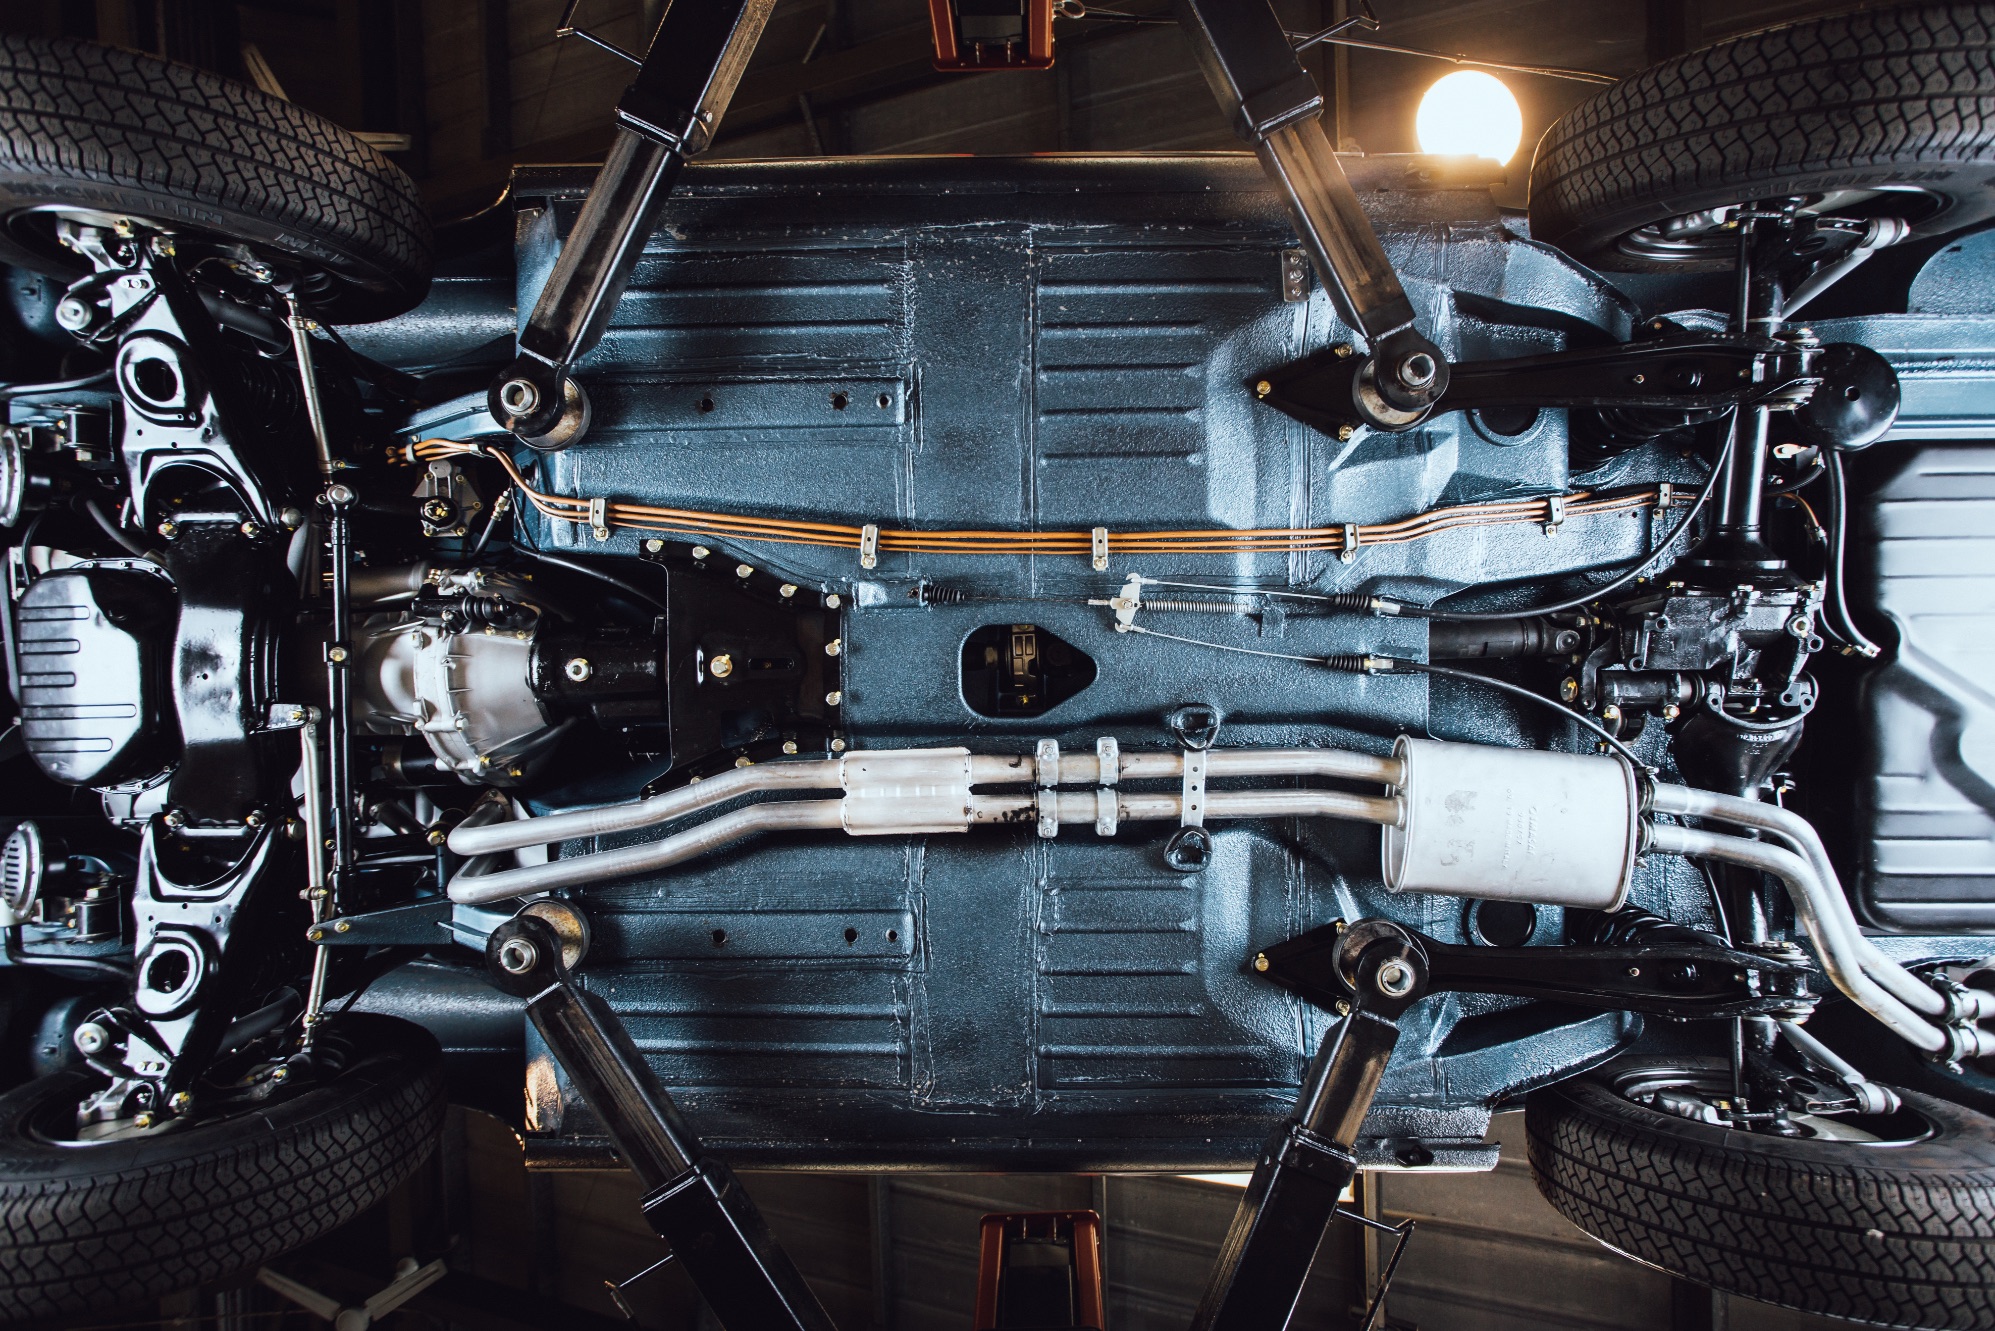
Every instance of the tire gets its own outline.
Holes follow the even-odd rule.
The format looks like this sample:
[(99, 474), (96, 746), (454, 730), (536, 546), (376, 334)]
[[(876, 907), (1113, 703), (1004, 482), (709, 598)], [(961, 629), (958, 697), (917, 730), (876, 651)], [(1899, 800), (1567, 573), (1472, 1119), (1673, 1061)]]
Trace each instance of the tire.
[(237, 241), (303, 262), (324, 285), (308, 303), (327, 322), (364, 322), (391, 317), (413, 307), (427, 291), (432, 255), (432, 233), (413, 182), (383, 156), (325, 118), (268, 94), (197, 69), (118, 49), (79, 42), (0, 34), (0, 260), (73, 279), (88, 270), (79, 257), (57, 246), (46, 210), (57, 207), (142, 217), (169, 227)]
[(445, 1105), (440, 1050), (426, 1029), (394, 1018), (360, 1015), (339, 1019), (338, 1033), (356, 1051), (347, 1068), (332, 1082), (262, 1109), (154, 1137), (58, 1146), (35, 1133), (34, 1126), (73, 1109), (81, 1092), (102, 1081), (78, 1070), (43, 1077), (0, 1097), (0, 1321), (33, 1322), (125, 1305), (241, 1273), (331, 1230), (379, 1201), (427, 1158), (440, 1132)]
[(1568, 1081), (1531, 1097), (1526, 1116), (1530, 1161), (1539, 1189), (1556, 1210), (1601, 1242), (1634, 1259), (1727, 1292), (1799, 1310), (1895, 1327), (1980, 1328), (1995, 1326), (1995, 1119), (1932, 1097), (1901, 1091), (1906, 1110), (1929, 1131), (1922, 1139), (1890, 1145), (1772, 1137), (1678, 1117), (1631, 1102), (1599, 1076)]
[(1547, 131), (1533, 159), (1529, 206), (1532, 236), (1597, 267), (1636, 270), (1729, 269), (1737, 243), (1711, 225), (1673, 241), (1658, 225), (1741, 202), (1798, 196), (1837, 216), (1891, 214), (1912, 223), (1914, 235), (1938, 235), (1995, 218), (1995, 11), (1978, 4), (1927, 4), (1847, 14), (1750, 34), (1681, 57), (1632, 76), (1574, 110)]

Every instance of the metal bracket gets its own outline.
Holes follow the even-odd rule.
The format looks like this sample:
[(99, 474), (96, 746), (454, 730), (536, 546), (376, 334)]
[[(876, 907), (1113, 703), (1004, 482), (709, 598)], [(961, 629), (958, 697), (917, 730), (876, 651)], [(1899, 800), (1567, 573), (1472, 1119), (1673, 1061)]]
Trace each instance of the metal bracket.
[(878, 554), (879, 529), (877, 525), (868, 523), (862, 529), (859, 550), (859, 562), (863, 569), (871, 570), (877, 566)]
[(1309, 259), (1306, 252), (1298, 247), (1281, 250), (1281, 285), (1283, 302), (1296, 303), (1306, 301), (1309, 295), (1310, 281)]
[(607, 514), (608, 501), (606, 497), (597, 497), (590, 500), (588, 511), (590, 528), (595, 540), (606, 543), (610, 535)]
[(1117, 833), (1119, 818), (1119, 803), (1116, 788), (1120, 775), (1119, 743), (1114, 737), (1104, 736), (1097, 739), (1096, 749), (1098, 766), (1095, 830), (1098, 836), (1111, 837)]
[(1361, 525), (1356, 523), (1344, 523), (1342, 527), (1342, 536), (1340, 544), (1339, 557), (1340, 561), (1348, 564), (1354, 562), (1362, 542)]
[(1109, 533), (1106, 527), (1097, 526), (1091, 530), (1091, 558), (1093, 570), (1104, 573), (1109, 567)]
[(1546, 536), (1556, 536), (1566, 517), (1566, 500), (1564, 495), (1547, 496), (1547, 517), (1543, 525)]
[(1187, 749), (1183, 756), (1182, 790), (1180, 827), (1200, 827), (1204, 825), (1206, 778), (1208, 753), (1205, 749)]
[(1038, 822), (1038, 836), (1049, 840), (1057, 837), (1060, 824), (1057, 787), (1060, 782), (1060, 750), (1057, 740), (1042, 739), (1037, 743), (1035, 755), (1035, 805)]

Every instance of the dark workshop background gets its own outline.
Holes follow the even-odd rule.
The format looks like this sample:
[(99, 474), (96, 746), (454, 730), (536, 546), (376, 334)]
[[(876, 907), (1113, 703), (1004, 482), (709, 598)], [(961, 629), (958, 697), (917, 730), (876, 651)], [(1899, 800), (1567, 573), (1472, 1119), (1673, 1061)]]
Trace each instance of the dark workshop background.
[[(613, 55), (554, 35), (562, 0), (0, 0), (0, 27), (142, 48), (241, 77), (368, 135), (418, 181), (438, 221), (471, 214), (497, 201), (514, 164), (598, 160), (627, 70)], [(713, 156), (1228, 150), (1237, 148), (1173, 27), (1061, 21), (1054, 71), (961, 76), (934, 72), (923, 0), (781, 0)], [(1176, 1178), (755, 1175), (750, 1187), (833, 1314), (847, 1331), (964, 1331), (970, 1321), (977, 1221), (983, 1212), (1091, 1206), (1105, 1214), (1112, 1331), (1174, 1331), (1187, 1323), (1238, 1194), (1227, 1184)], [(622, 1326), (603, 1282), (642, 1271), (661, 1251), (638, 1217), (636, 1185), (622, 1173), (527, 1173), (509, 1130), (484, 1115), (454, 1111), (443, 1150), (429, 1169), (373, 1214), (281, 1267), (354, 1302), (385, 1284), (397, 1257), (447, 1257), (453, 1275), (384, 1325), (474, 1331)], [(1842, 1325), (1713, 1295), (1613, 1255), (1556, 1216), (1537, 1196), (1522, 1157), (1520, 1118), (1499, 1118), (1505, 1161), (1493, 1175), (1374, 1176), (1360, 1203), (1372, 1214), (1421, 1221), (1387, 1307), (1391, 1324), (1431, 1331), (1597, 1328), (1625, 1331), (1814, 1331)], [(1728, 35), (1853, 5), (1780, 0), (1374, 0), (1387, 42), (1491, 59), (1619, 74)], [(1409, 152), (1418, 95), (1450, 66), (1402, 55), (1317, 48), (1307, 57), (1330, 93), (1335, 136), (1347, 151)], [(119, 1325), (230, 1329), (323, 1326), (259, 1288), (192, 1291), (160, 1308), (161, 1322), (115, 1319)], [(1347, 1327), (1382, 1254), (1343, 1224), (1327, 1239), (1299, 1327)], [(1532, 142), (1592, 89), (1583, 84), (1504, 73), (1523, 107), (1526, 135), (1500, 199), (1521, 207)], [(692, 1288), (669, 1267), (627, 1291), (643, 1326), (708, 1327)], [(611, 42), (637, 49), (663, 6), (655, 0), (584, 0), (578, 21)], [(1344, 0), (1277, 0), (1291, 28), (1315, 30), (1344, 15)], [(1168, 12), (1163, 0), (1117, 0), (1108, 7), (1140, 15)]]

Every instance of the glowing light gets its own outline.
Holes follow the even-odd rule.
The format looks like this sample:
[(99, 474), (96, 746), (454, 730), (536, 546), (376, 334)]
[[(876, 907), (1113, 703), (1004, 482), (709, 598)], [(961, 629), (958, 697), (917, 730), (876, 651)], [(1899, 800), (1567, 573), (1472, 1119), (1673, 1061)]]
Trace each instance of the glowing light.
[(1423, 153), (1452, 155), (1465, 154), (1492, 159), (1506, 165), (1520, 146), (1523, 130), (1521, 110), (1515, 97), (1500, 80), (1482, 71), (1464, 70), (1443, 76), (1422, 97), (1416, 116), (1416, 137)]

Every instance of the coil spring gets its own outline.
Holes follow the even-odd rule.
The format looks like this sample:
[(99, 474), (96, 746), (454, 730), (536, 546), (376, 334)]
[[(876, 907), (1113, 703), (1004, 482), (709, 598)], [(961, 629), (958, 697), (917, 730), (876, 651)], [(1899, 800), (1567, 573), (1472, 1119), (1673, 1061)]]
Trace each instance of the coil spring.
[(1219, 614), (1249, 614), (1254, 608), (1253, 602), (1247, 598), (1145, 597), (1142, 602), (1143, 608), (1154, 611)]
[(267, 427), (291, 422), (301, 414), (300, 390), (296, 370), (284, 364), (245, 354), (232, 356), (227, 368), (256, 420)]

